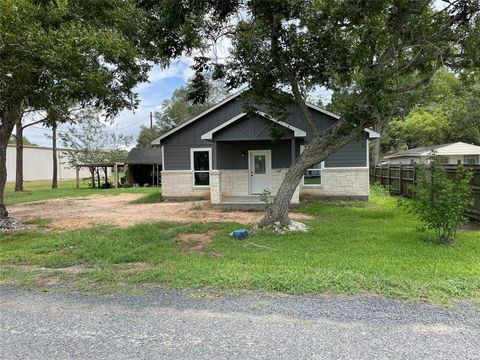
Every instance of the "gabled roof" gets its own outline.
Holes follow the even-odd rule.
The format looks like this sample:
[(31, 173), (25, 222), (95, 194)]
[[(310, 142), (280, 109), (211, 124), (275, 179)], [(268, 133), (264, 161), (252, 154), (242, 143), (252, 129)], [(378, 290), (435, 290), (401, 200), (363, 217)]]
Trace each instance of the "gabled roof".
[[(227, 103), (232, 100), (238, 97), (248, 90), (248, 88), (245, 88), (235, 93), (213, 106), (189, 120), (181, 124), (157, 138), (152, 141), (152, 145), (156, 145), (160, 144), (160, 141), (165, 138), (186, 126), (201, 118), (211, 112)], [(340, 119), (340, 116), (320, 107), (309, 103), (307, 103), (307, 106), (318, 111), (330, 116), (336, 119)]]
[(125, 161), (126, 164), (162, 164), (162, 148), (140, 148), (136, 147), (131, 149)]
[[(248, 88), (245, 88), (235, 93), (201, 113), (181, 124), (157, 138), (150, 143), (153, 145), (159, 145), (161, 140), (176, 132), (186, 126), (192, 123), (225, 104), (234, 99), (238, 97), (248, 90)], [(310, 108), (325, 114), (332, 117), (336, 119), (340, 119), (339, 115), (322, 108), (316, 105), (306, 102), (306, 105)], [(369, 138), (379, 138), (380, 134), (370, 129), (365, 129), (365, 131), (369, 133)]]
[(385, 156), (385, 158), (391, 158), (411, 156), (426, 156), (430, 155), (434, 151), (438, 155), (480, 155), (480, 146), (469, 144), (462, 142), (455, 142), (457, 143), (452, 143), (436, 145), (431, 146), (414, 148), (404, 151)]
[[(260, 111), (255, 111), (255, 113), (263, 117), (268, 120), (269, 120), (286, 128), (293, 131), (295, 137), (306, 137), (306, 132), (285, 122), (284, 122), (272, 117), (265, 113)], [(201, 137), (202, 140), (212, 140), (213, 134), (230, 125), (247, 115), (247, 113), (240, 113), (211, 130), (203, 134)]]

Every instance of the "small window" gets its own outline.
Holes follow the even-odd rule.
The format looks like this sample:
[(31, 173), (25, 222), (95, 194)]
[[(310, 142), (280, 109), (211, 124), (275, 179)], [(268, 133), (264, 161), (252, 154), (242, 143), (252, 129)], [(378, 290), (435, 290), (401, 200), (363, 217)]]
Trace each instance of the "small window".
[(209, 187), (210, 157), (210, 149), (191, 149), (192, 162), (193, 180), (194, 186), (202, 186)]
[(449, 164), (449, 157), (439, 157), (439, 162), (442, 164)]
[(476, 163), (476, 158), (474, 157), (466, 157), (465, 160), (465, 164), (470, 165), (475, 165)]
[[(314, 186), (315, 185), (321, 185), (321, 172), (323, 161), (322, 163), (314, 165), (314, 166), (306, 171), (303, 178), (303, 185), (307, 185), (306, 186), (310, 185)], [(301, 148), (301, 152), (303, 152), (304, 147), (302, 144)]]

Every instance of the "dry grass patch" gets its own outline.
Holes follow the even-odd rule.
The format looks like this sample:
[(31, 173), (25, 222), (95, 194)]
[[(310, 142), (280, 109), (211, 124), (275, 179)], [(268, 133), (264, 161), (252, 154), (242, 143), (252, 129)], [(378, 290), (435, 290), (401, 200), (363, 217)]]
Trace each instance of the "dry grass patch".
[(221, 256), (220, 252), (208, 248), (208, 244), (212, 242), (214, 237), (218, 234), (218, 230), (211, 230), (205, 233), (183, 233), (178, 235), (175, 239), (177, 243), (181, 244), (180, 251), (185, 252), (194, 252), (207, 254), (211, 254), (217, 256)]

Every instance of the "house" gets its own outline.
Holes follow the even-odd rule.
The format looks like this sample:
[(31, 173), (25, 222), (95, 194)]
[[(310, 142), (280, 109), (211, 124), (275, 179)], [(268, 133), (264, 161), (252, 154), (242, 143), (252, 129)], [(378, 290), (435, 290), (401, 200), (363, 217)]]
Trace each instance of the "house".
[(125, 163), (128, 167), (128, 173), (127, 175), (129, 186), (158, 186), (161, 184), (162, 158), (162, 148), (132, 148), (128, 154)]
[[(275, 195), (288, 169), (301, 152), (311, 137), (310, 128), (303, 122), (300, 110), (296, 105), (289, 106), (287, 118), (281, 120), (269, 115), (266, 106), (257, 111), (247, 113), (244, 106), (245, 92), (241, 91), (229, 97), (205, 111), (152, 141), (152, 145), (161, 147), (163, 156), (162, 185), (162, 194), (165, 198), (198, 197), (210, 198), (212, 204), (249, 204), (260, 203), (260, 196), (265, 190)], [(369, 194), (368, 155), (368, 137), (378, 137), (377, 133), (368, 129), (360, 139), (346, 145), (329, 158), (308, 170), (293, 196), (292, 203), (298, 203), (300, 198), (323, 196), (341, 198), (367, 199)], [(321, 129), (326, 129), (338, 120), (339, 116), (312, 104), (308, 104), (309, 110)], [(276, 134), (273, 140), (271, 134)]]
[(434, 154), (439, 157), (444, 164), (456, 164), (476, 165), (480, 164), (480, 146), (469, 144), (462, 142), (456, 142), (454, 143), (437, 145), (426, 147), (414, 148), (386, 156), (383, 158), (391, 164), (428, 164), (433, 153)]
[[(52, 180), (53, 171), (53, 149), (50, 147), (35, 146), (29, 145), (23, 145), (23, 177), (25, 181)], [(70, 167), (67, 160), (67, 155), (68, 149), (61, 148), (57, 148), (57, 175), (59, 180), (75, 179), (76, 175), (76, 171), (74, 167)], [(8, 144), (6, 155), (7, 182), (11, 182), (15, 181), (16, 173), (16, 144)], [(91, 173), (86, 169), (81, 169), (79, 176), (84, 177), (89, 177)]]

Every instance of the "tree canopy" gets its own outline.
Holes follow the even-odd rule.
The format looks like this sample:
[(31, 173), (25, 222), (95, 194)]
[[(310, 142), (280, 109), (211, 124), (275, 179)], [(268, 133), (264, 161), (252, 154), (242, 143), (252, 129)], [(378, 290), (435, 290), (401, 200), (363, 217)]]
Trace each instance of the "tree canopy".
[(123, 162), (127, 155), (129, 146), (133, 137), (108, 131), (105, 121), (101, 119), (101, 114), (96, 109), (85, 109), (74, 114), (75, 122), (79, 125), (69, 127), (67, 131), (60, 132), (59, 136), (64, 146), (70, 150), (67, 153), (67, 161), (69, 165), (73, 167), (77, 165), (86, 164), (112, 162)]
[[(38, 145), (30, 141), (27, 137), (23, 136), (23, 144), (25, 145), (34, 146), (38, 146)], [(8, 143), (9, 144), (16, 144), (16, 139), (13, 135), (13, 137), (11, 137)]]
[(204, 111), (227, 96), (228, 92), (222, 83), (209, 80), (206, 82), (209, 87), (208, 95), (205, 101), (201, 102), (195, 102), (192, 98), (191, 94), (195, 87), (190, 80), (186, 85), (176, 89), (170, 98), (165, 100), (161, 104), (161, 110), (154, 113), (154, 124), (152, 128), (146, 126), (142, 126), (137, 139), (137, 147), (149, 147), (152, 140), (176, 126), (190, 119)]
[(480, 145), (480, 76), (478, 72), (468, 72), (458, 76), (454, 73), (441, 68), (433, 78), (431, 84), (424, 89), (418, 98), (416, 106), (403, 117), (395, 119), (391, 122), (382, 141), (383, 152), (433, 145), (460, 141)]

